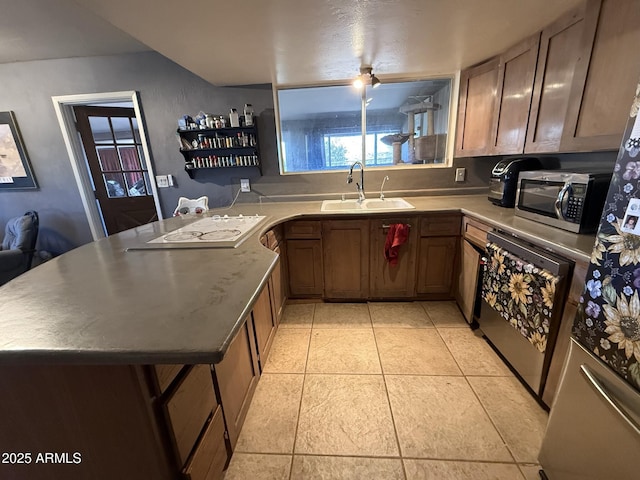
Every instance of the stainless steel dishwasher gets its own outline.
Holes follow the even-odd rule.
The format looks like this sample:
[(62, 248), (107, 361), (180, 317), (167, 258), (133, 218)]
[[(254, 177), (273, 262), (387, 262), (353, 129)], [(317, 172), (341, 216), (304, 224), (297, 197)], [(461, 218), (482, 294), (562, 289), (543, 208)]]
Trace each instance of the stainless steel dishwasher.
[(568, 275), (572, 267), (571, 262), (556, 255), (533, 246), (519, 239), (497, 232), (489, 232), (486, 261), (482, 282), (482, 296), (479, 326), (486, 338), (518, 375), (541, 400), (547, 372), (561, 320)]

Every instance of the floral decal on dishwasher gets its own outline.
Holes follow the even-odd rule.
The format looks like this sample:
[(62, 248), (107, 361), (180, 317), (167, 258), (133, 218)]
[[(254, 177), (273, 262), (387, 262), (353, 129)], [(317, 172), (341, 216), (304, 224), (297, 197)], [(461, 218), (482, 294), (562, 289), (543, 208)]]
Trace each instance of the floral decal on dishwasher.
[(640, 89), (639, 85), (618, 156), (588, 269), (585, 287), (574, 323), (573, 333), (581, 343), (599, 357), (630, 383), (640, 390), (640, 236), (623, 231), (626, 209), (632, 199), (640, 198), (640, 120), (638, 113), (640, 105)]
[(496, 311), (536, 347), (541, 353), (545, 353), (556, 286), (559, 278), (545, 270), (524, 262), (491, 242), (487, 247), (488, 258), (483, 279), (482, 295), (487, 304)]

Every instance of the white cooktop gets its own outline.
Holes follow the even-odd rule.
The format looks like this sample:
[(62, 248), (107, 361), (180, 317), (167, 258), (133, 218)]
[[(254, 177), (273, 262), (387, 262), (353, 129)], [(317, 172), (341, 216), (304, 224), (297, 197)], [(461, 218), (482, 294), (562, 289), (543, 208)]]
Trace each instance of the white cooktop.
[(265, 220), (266, 216), (255, 215), (251, 216), (242, 216), (214, 215), (208, 216), (155, 238), (138, 247), (143, 249), (164, 248), (180, 248), (180, 246), (188, 248), (234, 248), (240, 245), (252, 230)]

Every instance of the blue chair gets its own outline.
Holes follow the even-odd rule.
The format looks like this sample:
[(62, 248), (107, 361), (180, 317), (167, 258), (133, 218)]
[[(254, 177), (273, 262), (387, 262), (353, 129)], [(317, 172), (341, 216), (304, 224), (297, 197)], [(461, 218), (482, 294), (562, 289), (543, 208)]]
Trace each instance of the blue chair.
[(35, 248), (39, 229), (39, 218), (37, 212), (33, 211), (28, 211), (23, 216), (12, 218), (7, 222), (5, 230), (5, 235), (0, 246), (0, 286), (30, 269), (35, 252)]

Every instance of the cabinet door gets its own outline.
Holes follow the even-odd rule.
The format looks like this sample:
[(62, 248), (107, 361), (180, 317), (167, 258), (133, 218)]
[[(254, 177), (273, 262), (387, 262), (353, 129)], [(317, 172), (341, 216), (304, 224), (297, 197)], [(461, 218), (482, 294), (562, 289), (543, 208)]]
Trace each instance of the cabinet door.
[(543, 401), (551, 408), (555, 398), (560, 381), (560, 377), (569, 346), (571, 331), (585, 285), (585, 281), (589, 265), (587, 262), (579, 262), (575, 264), (569, 290), (562, 315), (560, 326), (558, 330), (557, 337), (551, 358), (542, 396)]
[(281, 257), (273, 271), (269, 282), (270, 286), (272, 311), (275, 324), (278, 325), (280, 321), (285, 301), (285, 290), (283, 280), (283, 264), (281, 250), (281, 246), (276, 246), (273, 251)]
[(505, 52), (500, 57), (497, 94), (495, 100), (494, 115), (492, 129), (492, 154), (498, 155), (523, 153), (535, 74), (540, 34), (536, 34)]
[(572, 80), (579, 53), (579, 44), (582, 36), (584, 24), (585, 3), (578, 8), (566, 15), (543, 30), (540, 42), (539, 52), (525, 147), (525, 153), (548, 152), (555, 152), (559, 151)]
[(480, 255), (468, 241), (465, 240), (461, 242), (460, 255), (460, 272), (458, 280), (456, 300), (466, 320), (470, 323), (473, 321), (473, 315), (477, 289), (478, 275), (480, 267), (479, 263)]
[(266, 284), (253, 307), (252, 312), (255, 330), (259, 364), (262, 371), (266, 362), (271, 345), (276, 331), (276, 327), (273, 315), (270, 298), (269, 284)]
[(323, 269), (321, 240), (310, 239), (308, 240), (287, 240), (286, 248), (289, 283), (289, 290), (292, 297), (296, 296), (301, 297), (318, 297), (322, 295), (323, 291)]
[(183, 472), (187, 480), (222, 480), (224, 477), (223, 471), (227, 461), (227, 452), (224, 437), (224, 425), (223, 414), (219, 405), (215, 411), (211, 420), (205, 431), (197, 448)]
[(600, 9), (600, 0), (589, 0), (586, 11), (580, 57), (577, 61), (561, 143), (561, 150), (569, 151), (617, 150), (620, 144), (640, 74), (640, 57), (637, 52), (640, 41), (640, 7), (637, 0), (602, 0)]
[(211, 375), (210, 365), (195, 365), (188, 373), (167, 401), (165, 406), (173, 439), (176, 449), (179, 465), (184, 465), (192, 451), (207, 419), (217, 405)]
[(453, 274), (454, 270), (458, 237), (422, 237), (420, 243), (418, 264), (417, 285), (416, 291), (420, 294), (442, 294), (442, 298), (450, 298), (452, 291)]
[(322, 227), (324, 278), (324, 286), (325, 298), (344, 299), (354, 299), (367, 298), (369, 293), (369, 220), (336, 220), (323, 222)]
[[(399, 298), (415, 296), (415, 266), (417, 246), (418, 230), (417, 219), (401, 218), (399, 219), (389, 219), (371, 220), (370, 283), (370, 291), (371, 297), (384, 298)], [(406, 243), (400, 246), (398, 264), (392, 267), (384, 258), (384, 249), (390, 225), (394, 223), (403, 223), (411, 225), (409, 237)]]
[(481, 65), (466, 70), (461, 73), (455, 157), (463, 157), (485, 155), (490, 154), (491, 146), (491, 133), (496, 92), (498, 81), (498, 71), (499, 59), (495, 58)]
[(214, 366), (228, 435), (232, 451), (235, 447), (239, 433), (245, 418), (259, 378), (259, 370), (257, 362), (257, 356), (251, 316), (247, 320), (231, 343), (222, 361)]

